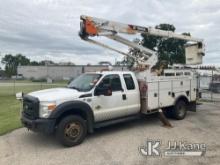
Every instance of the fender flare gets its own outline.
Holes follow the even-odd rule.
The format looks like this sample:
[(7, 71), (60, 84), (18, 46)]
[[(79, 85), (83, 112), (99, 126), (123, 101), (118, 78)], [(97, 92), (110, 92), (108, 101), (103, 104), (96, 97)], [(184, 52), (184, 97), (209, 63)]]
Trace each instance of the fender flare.
[(91, 108), (87, 103), (80, 101), (67, 101), (57, 106), (53, 112), (51, 113), (50, 118), (56, 119), (56, 120), (60, 118), (63, 114), (70, 112), (70, 113), (74, 114), (74, 111), (77, 114), (83, 114), (83, 117), (87, 120), (87, 124), (88, 132), (91, 133), (93, 132), (94, 120), (94, 116), (93, 112)]
[(179, 95), (181, 96), (178, 96), (175, 100), (173, 105), (175, 106), (178, 101), (182, 99), (183, 100), (186, 102), (187, 105), (189, 103), (189, 99), (184, 95)]

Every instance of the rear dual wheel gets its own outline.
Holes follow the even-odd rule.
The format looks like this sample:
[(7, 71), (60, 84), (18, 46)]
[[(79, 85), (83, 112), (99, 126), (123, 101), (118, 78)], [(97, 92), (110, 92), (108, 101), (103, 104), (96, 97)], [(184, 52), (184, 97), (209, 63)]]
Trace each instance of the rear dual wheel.
[(173, 110), (172, 113), (173, 118), (178, 119), (176, 120), (180, 120), (184, 119), (187, 113), (187, 109), (186, 102), (182, 100), (178, 100), (175, 105)]
[(169, 118), (173, 118), (177, 120), (181, 120), (184, 119), (187, 113), (187, 106), (186, 102), (182, 100), (178, 100), (174, 106), (172, 107), (164, 108), (163, 111), (164, 115)]

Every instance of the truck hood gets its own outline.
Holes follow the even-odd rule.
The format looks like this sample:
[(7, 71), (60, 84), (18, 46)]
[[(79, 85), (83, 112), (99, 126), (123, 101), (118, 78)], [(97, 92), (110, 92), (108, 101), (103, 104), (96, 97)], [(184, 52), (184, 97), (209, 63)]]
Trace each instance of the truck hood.
[(50, 88), (52, 89), (48, 89), (32, 92), (27, 95), (30, 95), (38, 98), (40, 102), (52, 102), (52, 101), (56, 102), (72, 100), (78, 98), (80, 98), (78, 97), (86, 92), (80, 92), (74, 89), (66, 88)]

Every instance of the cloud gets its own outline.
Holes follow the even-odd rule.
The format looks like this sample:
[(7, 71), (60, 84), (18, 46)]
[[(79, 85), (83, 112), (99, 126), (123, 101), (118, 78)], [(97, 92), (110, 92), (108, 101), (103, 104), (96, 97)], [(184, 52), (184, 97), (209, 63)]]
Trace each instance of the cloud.
[[(121, 57), (115, 53), (82, 41), (78, 36), (79, 26), (79, 18), (81, 14), (104, 18), (121, 22), (146, 26), (154, 26), (160, 23), (170, 23), (175, 25), (177, 32), (189, 32), (194, 36), (205, 39), (206, 43), (207, 54), (204, 59), (205, 64), (214, 62), (220, 64), (219, 56), (220, 38), (218, 35), (220, 31), (220, 1), (214, 0), (211, 3), (207, 0), (186, 0), (182, 1), (174, 0), (167, 1), (157, 0), (149, 0), (141, 1), (129, 0), (125, 1), (109, 0), (104, 2), (101, 0), (80, 0), (82, 1), (70, 0), (9, 0), (5, 1), (1, 0), (0, 11), (0, 48), (1, 54), (8, 53), (22, 53), (33, 59), (39, 60), (49, 58), (59, 61), (71, 61), (80, 64), (90, 63), (94, 64), (99, 61), (108, 59), (112, 62)], [(108, 42), (116, 47), (121, 48), (121, 45), (112, 42)], [(123, 50), (126, 51), (127, 47), (123, 47)]]

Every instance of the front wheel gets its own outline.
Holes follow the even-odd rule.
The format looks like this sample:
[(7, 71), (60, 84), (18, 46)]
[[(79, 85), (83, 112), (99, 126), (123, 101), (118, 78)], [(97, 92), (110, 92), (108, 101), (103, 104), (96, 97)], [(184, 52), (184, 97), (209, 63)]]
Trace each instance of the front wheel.
[(72, 115), (66, 117), (61, 120), (57, 127), (56, 134), (57, 139), (65, 146), (71, 147), (79, 144), (84, 140), (87, 133), (87, 128), (86, 121), (79, 116), (76, 116)]
[(185, 101), (181, 100), (177, 101), (175, 105), (172, 113), (174, 113), (172, 115), (175, 119), (180, 120), (184, 119), (186, 115), (187, 111), (187, 107)]

